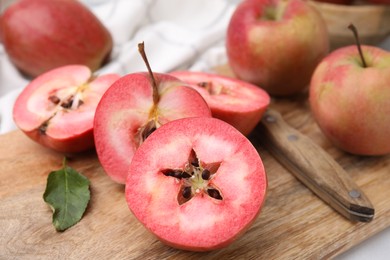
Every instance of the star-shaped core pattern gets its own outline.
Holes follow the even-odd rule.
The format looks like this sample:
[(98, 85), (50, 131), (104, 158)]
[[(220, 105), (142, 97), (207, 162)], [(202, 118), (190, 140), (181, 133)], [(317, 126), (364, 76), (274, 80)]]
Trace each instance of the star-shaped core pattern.
[(223, 200), (223, 195), (219, 189), (212, 181), (216, 173), (220, 166), (221, 162), (217, 162), (211, 163), (206, 164), (199, 160), (194, 150), (192, 149), (190, 154), (188, 160), (183, 169), (165, 169), (161, 172), (166, 176), (172, 177), (176, 179), (181, 182), (180, 188), (177, 197), (179, 205), (181, 205), (192, 199), (195, 196), (202, 196), (207, 195), (214, 199), (219, 200)]

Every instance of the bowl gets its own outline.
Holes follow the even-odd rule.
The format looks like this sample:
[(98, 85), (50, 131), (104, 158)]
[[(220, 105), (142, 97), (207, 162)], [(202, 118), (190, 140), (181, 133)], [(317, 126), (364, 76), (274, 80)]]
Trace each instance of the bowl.
[(390, 5), (369, 4), (366, 2), (353, 2), (349, 5), (337, 4), (310, 0), (309, 2), (319, 10), (327, 25), (330, 38), (331, 49), (334, 49), (345, 46), (355, 44), (355, 39), (352, 32), (348, 27), (351, 23), (354, 24), (358, 31), (361, 44), (372, 45), (378, 45), (390, 35)]

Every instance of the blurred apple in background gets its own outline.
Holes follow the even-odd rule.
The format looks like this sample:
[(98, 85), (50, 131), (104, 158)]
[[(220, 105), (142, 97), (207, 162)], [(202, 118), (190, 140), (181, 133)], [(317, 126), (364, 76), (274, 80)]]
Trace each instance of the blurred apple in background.
[(0, 21), (1, 33), (1, 37), (6, 51), (10, 59), (19, 70), (30, 77), (35, 77), (51, 69), (61, 66), (71, 64), (80, 64), (88, 66), (93, 71), (97, 70), (108, 58), (113, 45), (112, 38), (109, 32), (92, 12), (78, 1), (74, 0), (20, 0), (10, 5), (4, 12)]
[(241, 79), (260, 86), (266, 90), (269, 94), (278, 96), (295, 94), (307, 88), (312, 74), (316, 66), (329, 51), (329, 40), (325, 22), (317, 10), (304, 1), (298, 0), (244, 0), (237, 8), (231, 18), (227, 32), (226, 46), (229, 63), (236, 76)]
[(313, 115), (323, 132), (334, 145), (350, 153), (361, 155), (381, 155), (390, 153), (390, 65), (390, 52), (371, 46), (362, 46), (363, 61), (356, 46), (346, 46), (331, 53), (321, 62), (314, 72), (310, 87), (309, 98)]
[(320, 2), (321, 2), (333, 4), (345, 5), (349, 5), (352, 4), (353, 0), (315, 0), (313, 1)]

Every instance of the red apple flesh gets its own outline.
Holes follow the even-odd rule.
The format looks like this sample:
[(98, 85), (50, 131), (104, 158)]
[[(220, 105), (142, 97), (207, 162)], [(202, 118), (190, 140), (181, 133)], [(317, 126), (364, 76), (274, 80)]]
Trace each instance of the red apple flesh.
[(84, 151), (94, 147), (93, 130), (93, 122), (96, 107), (102, 95), (119, 76), (115, 74), (110, 74), (94, 77), (88, 67), (81, 65), (68, 65), (51, 70), (39, 76), (29, 83), (18, 97), (14, 104), (13, 113), (15, 124), (28, 136), (35, 141), (45, 146), (60, 152), (71, 153)]
[(169, 73), (172, 75), (187, 83), (199, 92), (206, 101), (210, 107), (213, 117), (218, 118), (232, 125), (245, 135), (249, 134), (259, 122), (270, 102), (270, 97), (265, 91), (258, 87), (246, 82), (232, 78), (209, 73), (186, 71), (177, 71)]
[(0, 22), (0, 26), (2, 29), (2, 40), (6, 51), (10, 59), (15, 65), (19, 69), (28, 76), (35, 77), (42, 73), (54, 68), (70, 64), (75, 64), (86, 65), (93, 71), (97, 70), (109, 56), (113, 45), (112, 38), (109, 32), (93, 13), (78, 1), (72, 0), (20, 0), (11, 5), (6, 9)]
[(368, 67), (364, 67), (356, 46), (348, 46), (336, 50), (327, 56), (319, 65), (315, 71), (311, 82), (309, 99), (313, 115), (326, 137), (338, 147), (350, 153), (362, 155), (381, 155), (390, 153), (390, 141), (389, 137), (390, 129), (390, 90), (389, 86), (390, 80), (390, 52), (371, 46), (362, 46), (362, 51)]
[(238, 78), (260, 86), (266, 90), (269, 94), (277, 96), (284, 96), (298, 93), (307, 88), (312, 74), (316, 66), (329, 51), (329, 40), (326, 25), (319, 12), (306, 1), (296, 0), (285, 1), (281, 0), (245, 0), (240, 3), (231, 18), (228, 26), (226, 44), (227, 54), (230, 66)]
[(217, 249), (228, 246), (248, 229), (258, 215), (265, 199), (267, 183), (266, 176), (262, 161), (258, 153), (249, 140), (236, 129), (223, 121), (215, 118), (184, 118), (167, 123), (153, 133), (140, 147), (136, 152), (131, 163), (126, 184), (126, 200), (131, 211), (140, 222), (161, 241), (175, 248), (196, 251), (205, 251)]
[(102, 98), (97, 108), (96, 113), (94, 127), (94, 133), (96, 144), (96, 148), (99, 159), (106, 173), (115, 181), (121, 183), (125, 183), (129, 167), (133, 154), (138, 147), (155, 129), (168, 122), (183, 117), (195, 117), (200, 116), (211, 117), (211, 113), (207, 104), (201, 96), (194, 90), (188, 87), (178, 79), (172, 76), (166, 74), (154, 73), (159, 97), (159, 101), (154, 103), (154, 94), (150, 74), (146, 73), (133, 73), (125, 76), (116, 81), (107, 91)]

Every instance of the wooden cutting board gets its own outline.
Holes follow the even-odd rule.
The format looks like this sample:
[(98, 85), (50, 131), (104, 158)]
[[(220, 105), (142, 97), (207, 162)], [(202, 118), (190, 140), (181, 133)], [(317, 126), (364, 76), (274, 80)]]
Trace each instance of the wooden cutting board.
[(83, 218), (79, 223), (62, 233), (56, 232), (51, 223), (52, 211), (42, 198), (49, 172), (61, 168), (63, 155), (44, 148), (33, 142), (18, 131), (13, 132), (0, 136), (0, 259), (21, 259), (25, 258), (54, 259), (194, 259), (283, 259), (328, 258), (339, 254), (390, 225), (390, 156), (378, 157), (364, 157), (349, 155), (332, 146), (321, 133), (310, 114), (306, 94), (288, 99), (273, 99), (271, 107), (282, 113), (286, 121), (325, 149), (338, 161), (364, 191), (374, 205), (376, 212), (374, 220), (369, 223), (352, 223), (334, 211), (298, 181), (265, 150), (259, 144), (260, 137), (256, 130), (249, 137), (263, 159), (268, 176), (268, 191), (265, 205), (261, 213), (251, 228), (239, 239), (225, 249), (203, 253), (197, 253), (177, 250), (164, 245), (142, 227), (128, 209), (124, 196), (124, 186), (115, 183), (106, 176), (93, 152), (71, 157), (68, 164), (85, 175), (91, 180), (91, 201)]

